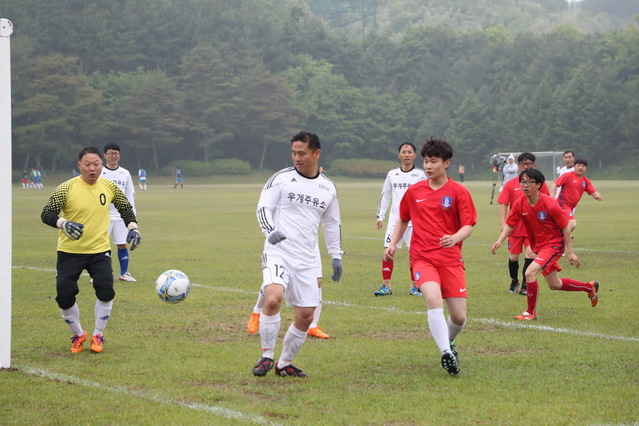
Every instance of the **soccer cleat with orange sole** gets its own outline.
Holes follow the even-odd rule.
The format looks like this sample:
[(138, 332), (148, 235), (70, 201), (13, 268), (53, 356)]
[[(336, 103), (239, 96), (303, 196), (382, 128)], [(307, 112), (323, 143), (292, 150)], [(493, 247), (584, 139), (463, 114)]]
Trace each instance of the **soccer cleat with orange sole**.
[(330, 337), (329, 335), (324, 332), (323, 331), (321, 327), (313, 327), (308, 330), (307, 335), (309, 336), (318, 338), (323, 339), (329, 339)]
[(86, 340), (88, 336), (88, 333), (84, 330), (83, 335), (79, 336), (80, 335), (74, 335), (71, 339), (72, 343), (71, 348), (71, 352), (74, 353), (78, 353), (83, 351), (83, 344)]
[(93, 336), (92, 337), (90, 342), (91, 350), (94, 353), (99, 353), (103, 351), (103, 347), (104, 339), (102, 335), (98, 334)]
[(251, 334), (256, 334), (259, 329), (259, 327), (260, 313), (252, 313), (250, 318), (247, 324), (247, 331)]
[(590, 297), (592, 307), (596, 306), (598, 302), (598, 296), (599, 282), (595, 281), (592, 281), (588, 283), (591, 284), (593, 288), (589, 293), (589, 299)]
[(520, 315), (514, 317), (514, 319), (521, 320), (529, 321), (532, 320), (537, 320), (537, 315), (535, 314), (530, 314), (527, 312), (525, 312)]

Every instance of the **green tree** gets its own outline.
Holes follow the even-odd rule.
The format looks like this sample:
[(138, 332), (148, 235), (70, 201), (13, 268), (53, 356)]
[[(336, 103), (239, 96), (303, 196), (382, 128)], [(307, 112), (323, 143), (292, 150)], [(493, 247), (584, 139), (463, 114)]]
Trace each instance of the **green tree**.
[(77, 58), (56, 54), (37, 58), (26, 67), (20, 68), (20, 73), (16, 75), (18, 90), (15, 94), (15, 106), (13, 110), (14, 126), (14, 133), (20, 152), (25, 155), (25, 165), (32, 156), (41, 169), (48, 165), (53, 172), (61, 161), (65, 164), (74, 163), (68, 158), (75, 158), (75, 154), (90, 141), (94, 140), (106, 131), (106, 126), (100, 119), (104, 110), (102, 105), (103, 99), (101, 93), (89, 86), (87, 77), (81, 74)]
[(446, 138), (453, 145), (455, 152), (460, 154), (466, 164), (473, 166), (487, 157), (494, 138), (490, 134), (491, 122), (486, 109), (479, 101), (473, 92), (468, 92), (463, 102), (455, 111), (450, 126), (446, 132)]
[(235, 82), (230, 66), (226, 64), (219, 50), (207, 43), (203, 43), (193, 49), (183, 58), (178, 83), (185, 100), (185, 111), (188, 118), (188, 133), (193, 135), (197, 140), (197, 145), (202, 151), (202, 160), (208, 162), (211, 147), (233, 139), (238, 126), (237, 117), (238, 88)]
[(181, 94), (177, 91), (175, 81), (161, 71), (154, 71), (146, 74), (146, 80), (129, 96), (125, 98), (119, 108), (117, 124), (125, 135), (132, 149), (138, 151), (139, 158), (151, 158), (155, 172), (161, 171), (160, 160), (163, 153), (166, 163), (172, 161), (175, 152), (186, 151), (187, 147), (183, 146), (178, 151), (178, 145), (184, 140), (181, 134), (184, 130), (184, 102)]

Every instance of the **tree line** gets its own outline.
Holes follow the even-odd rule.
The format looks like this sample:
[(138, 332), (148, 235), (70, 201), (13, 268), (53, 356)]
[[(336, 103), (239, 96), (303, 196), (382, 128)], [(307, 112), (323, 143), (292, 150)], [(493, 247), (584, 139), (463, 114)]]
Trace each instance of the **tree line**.
[(561, 23), (545, 34), (512, 33), (500, 25), (465, 31), (438, 25), (408, 27), (400, 34), (374, 32), (360, 39), (326, 29), (303, 2), (288, 0), (111, 0), (23, 0), (7, 6), (3, 14), (15, 24), (12, 37), (13, 163), (15, 168), (31, 167), (36, 162), (47, 170), (67, 169), (75, 163), (75, 154), (84, 146), (117, 142), (124, 148), (124, 166), (158, 170), (178, 159), (208, 161), (219, 158), (239, 158), (258, 168), (275, 169), (289, 164), (288, 141), (297, 130), (306, 129), (321, 135), (324, 168), (335, 159), (392, 159), (400, 142), (411, 141), (418, 144), (430, 136), (446, 137), (455, 146), (455, 158), (470, 167), (486, 167), (492, 153), (523, 150), (542, 151), (573, 149), (590, 160), (591, 167), (636, 166), (639, 155), (639, 18), (628, 28), (588, 34)]

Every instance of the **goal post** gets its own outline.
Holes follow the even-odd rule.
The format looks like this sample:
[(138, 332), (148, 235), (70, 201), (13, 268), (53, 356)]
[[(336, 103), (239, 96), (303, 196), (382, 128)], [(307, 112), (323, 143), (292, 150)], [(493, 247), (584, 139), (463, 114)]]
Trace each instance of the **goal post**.
[(0, 22), (0, 142), (6, 162), (0, 169), (0, 195), (6, 202), (0, 203), (0, 216), (2, 220), (0, 226), (0, 271), (4, 271), (0, 279), (0, 307), (0, 369), (9, 368), (11, 364), (11, 333), (12, 271), (12, 166), (11, 162), (12, 154), (11, 99), (10, 45), (10, 36), (13, 31), (13, 25), (9, 20), (2, 18)]

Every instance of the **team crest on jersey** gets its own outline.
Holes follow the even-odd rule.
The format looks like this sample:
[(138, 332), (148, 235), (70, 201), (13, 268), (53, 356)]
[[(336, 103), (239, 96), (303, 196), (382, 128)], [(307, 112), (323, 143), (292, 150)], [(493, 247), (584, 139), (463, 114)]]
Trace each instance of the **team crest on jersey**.
[(545, 211), (542, 211), (538, 212), (538, 219), (543, 220), (545, 220), (547, 217), (547, 213)]
[(446, 209), (450, 208), (452, 205), (453, 201), (452, 197), (448, 196), (444, 196), (441, 201), (441, 205)]

